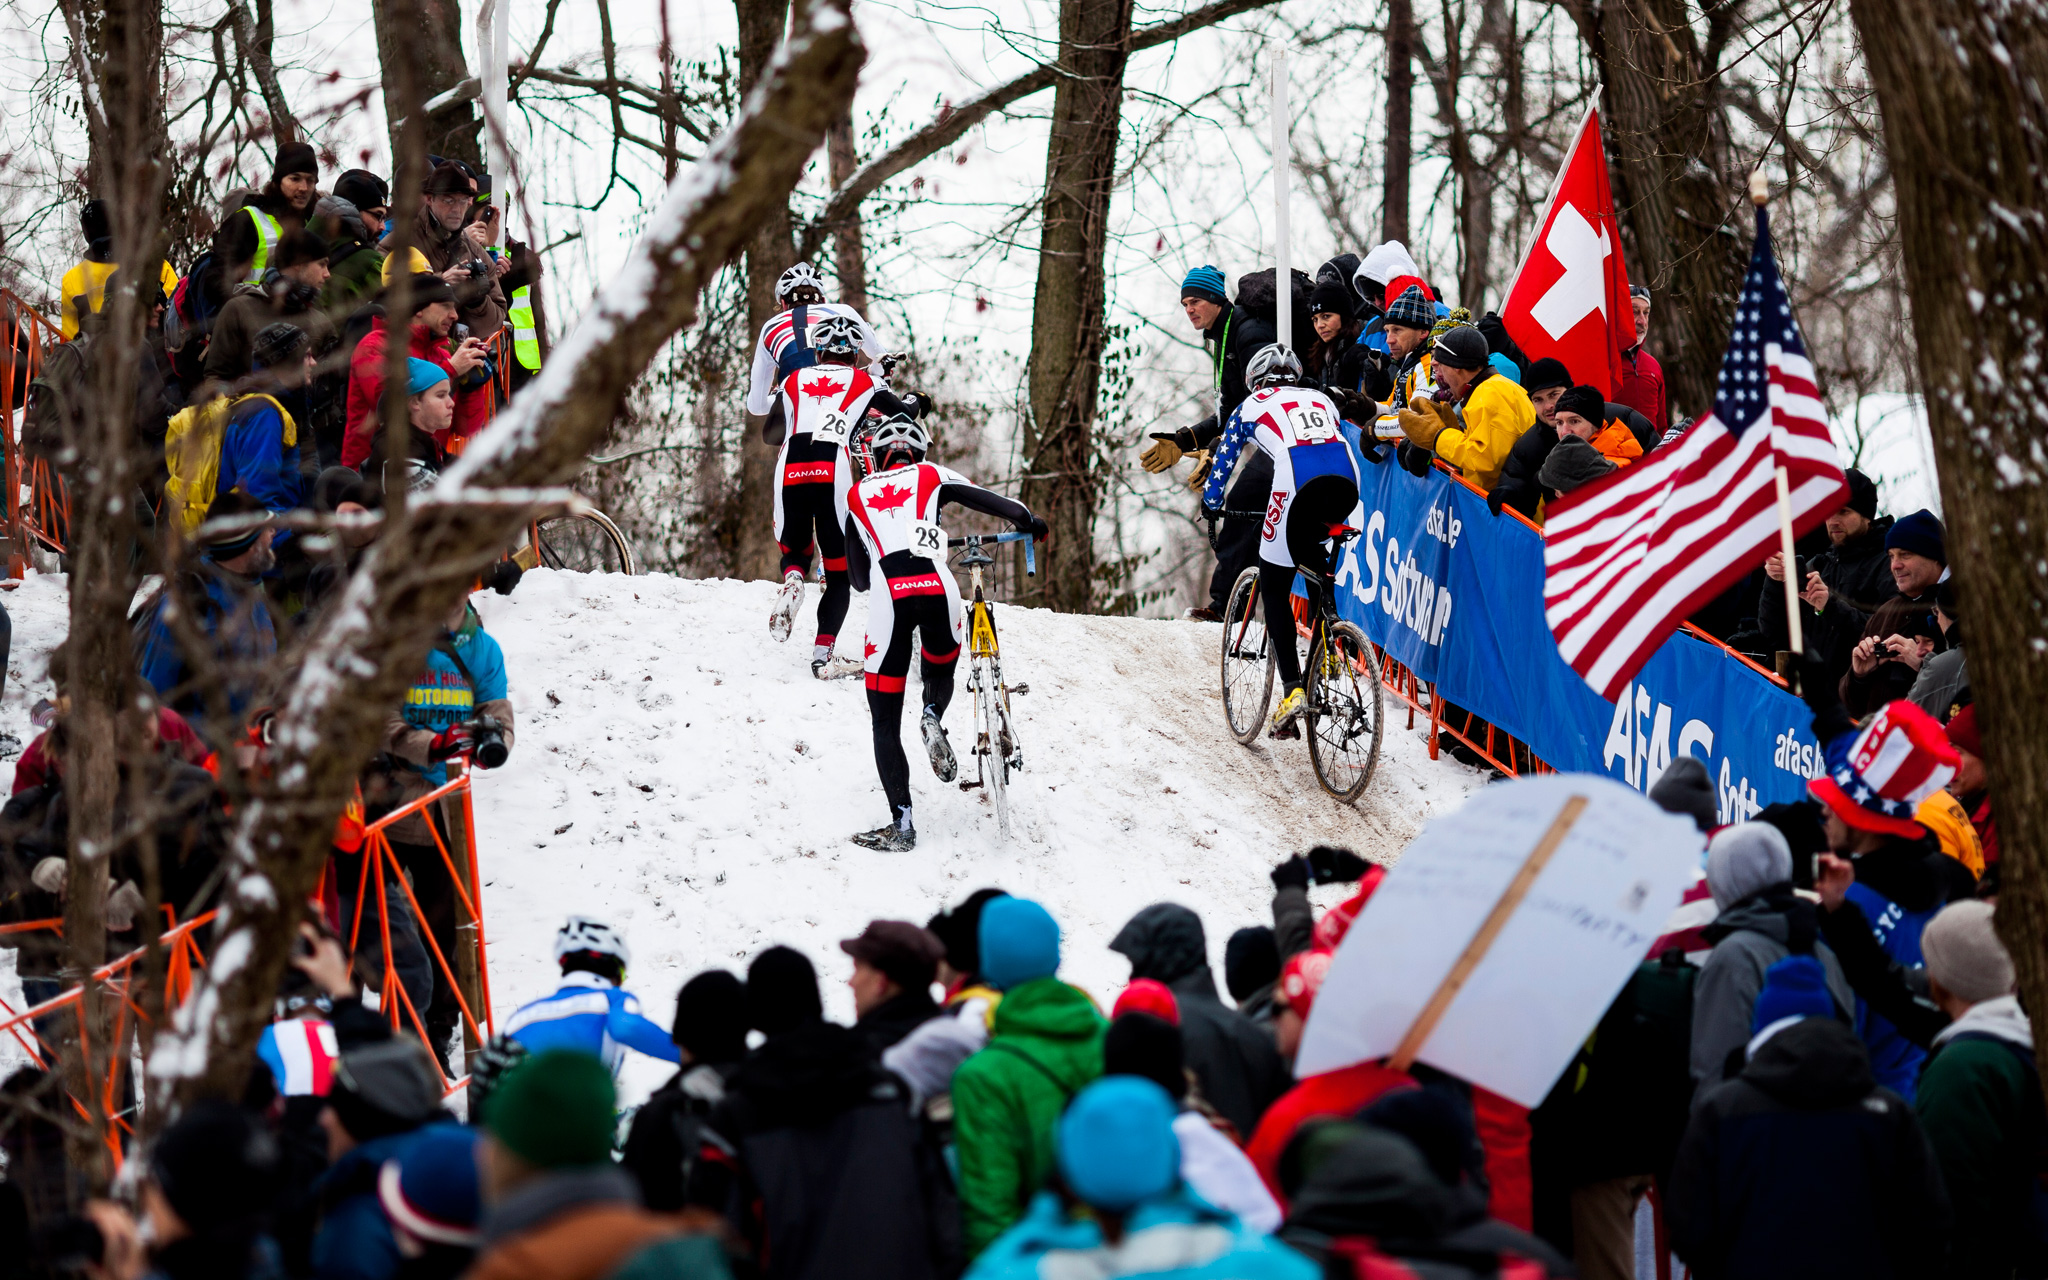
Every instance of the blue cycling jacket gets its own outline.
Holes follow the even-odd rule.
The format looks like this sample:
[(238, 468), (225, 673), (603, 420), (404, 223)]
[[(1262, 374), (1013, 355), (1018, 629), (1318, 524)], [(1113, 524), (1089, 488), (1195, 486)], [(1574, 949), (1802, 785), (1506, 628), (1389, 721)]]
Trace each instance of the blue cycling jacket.
[(680, 1052), (665, 1029), (642, 1016), (638, 999), (594, 973), (574, 972), (563, 975), (563, 985), (553, 994), (523, 1005), (505, 1022), (504, 1033), (533, 1055), (555, 1049), (575, 1049), (599, 1057), (617, 1075), (627, 1048), (672, 1063), (680, 1062)]

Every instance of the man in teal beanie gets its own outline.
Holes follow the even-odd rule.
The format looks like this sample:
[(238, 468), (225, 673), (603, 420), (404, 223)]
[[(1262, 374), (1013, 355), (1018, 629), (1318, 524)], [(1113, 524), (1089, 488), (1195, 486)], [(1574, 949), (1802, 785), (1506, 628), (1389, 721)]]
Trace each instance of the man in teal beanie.
[(962, 1064), (952, 1080), (960, 1199), (966, 1250), (971, 1257), (984, 1249), (1022, 1216), (1053, 1166), (1053, 1126), (1071, 1098), (1101, 1074), (1105, 1021), (1087, 994), (1058, 980), (1060, 929), (1047, 911), (1035, 901), (1007, 896), (989, 901), (982, 912), (978, 930), (982, 975), (1005, 994), (996, 1009), (989, 1044)]

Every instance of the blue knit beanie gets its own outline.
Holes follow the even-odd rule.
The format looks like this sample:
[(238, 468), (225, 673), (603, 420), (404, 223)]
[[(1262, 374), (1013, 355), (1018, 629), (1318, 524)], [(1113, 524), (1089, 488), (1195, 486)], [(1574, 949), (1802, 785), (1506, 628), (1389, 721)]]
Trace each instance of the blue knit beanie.
[(1059, 1119), (1055, 1133), (1058, 1168), (1068, 1189), (1089, 1207), (1122, 1213), (1171, 1191), (1179, 1180), (1180, 1147), (1172, 1126), (1177, 1107), (1164, 1089), (1152, 1080), (1127, 1074), (1099, 1078), (1080, 1092)]
[(423, 393), (437, 383), (448, 379), (450, 374), (435, 363), (416, 357), (410, 357), (408, 363), (408, 380), (407, 395), (417, 395)]
[(1192, 297), (1200, 298), (1225, 307), (1230, 304), (1226, 292), (1227, 282), (1220, 269), (1212, 265), (1205, 264), (1190, 270), (1184, 279), (1181, 294), (1183, 300)]
[(435, 1124), (420, 1131), (399, 1157), (386, 1161), (378, 1176), (378, 1194), (387, 1216), (396, 1225), (423, 1242), (471, 1247), (478, 1243), (481, 1207), (475, 1130), (454, 1124)]
[(1388, 306), (1384, 319), (1385, 324), (1427, 330), (1432, 329), (1437, 320), (1436, 308), (1419, 286), (1412, 285)]
[(1922, 509), (1911, 514), (1897, 519), (1886, 536), (1885, 544), (1887, 549), (1901, 549), (1924, 557), (1946, 566), (1945, 532), (1940, 520), (1930, 510)]
[(1834, 1012), (1833, 1001), (1828, 989), (1824, 969), (1818, 960), (1809, 955), (1792, 955), (1768, 967), (1764, 985), (1755, 1002), (1752, 1021), (1752, 1035), (1783, 1019), (1797, 1017), (1831, 1017)]
[(999, 989), (1008, 990), (1026, 982), (1054, 975), (1060, 964), (1060, 929), (1043, 906), (1027, 899), (1008, 897), (991, 900), (983, 908), (978, 930), (982, 976)]

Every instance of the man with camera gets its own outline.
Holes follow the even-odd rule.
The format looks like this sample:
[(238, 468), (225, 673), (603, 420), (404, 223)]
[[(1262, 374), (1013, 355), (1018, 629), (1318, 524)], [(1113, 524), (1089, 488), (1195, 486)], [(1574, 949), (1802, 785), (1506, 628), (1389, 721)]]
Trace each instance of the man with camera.
[[(459, 757), (484, 770), (503, 765), (514, 742), (514, 721), (503, 654), (465, 598), (451, 615), (422, 672), (407, 691), (405, 702), (388, 720), (380, 752), (362, 781), (367, 819), (372, 820), (443, 785), (448, 779), (446, 761)], [(399, 863), (410, 876), (425, 926), (452, 965), (455, 956), (458, 894), (427, 818), (431, 816), (444, 844), (448, 838), (445, 812), (436, 807), (395, 822), (386, 832)], [(455, 992), (437, 969), (431, 1001), (421, 1011), (437, 1058), (445, 1067), (447, 1046), (461, 1015)]]
[(509, 268), (505, 259), (495, 258), (487, 251), (493, 235), (487, 221), (496, 214), (492, 206), (476, 204), (477, 182), (457, 161), (442, 161), (429, 174), (414, 229), (416, 244), (434, 272), (453, 288), (460, 319), (477, 338), (488, 340), (502, 328), (506, 315), (506, 299), (498, 280)]

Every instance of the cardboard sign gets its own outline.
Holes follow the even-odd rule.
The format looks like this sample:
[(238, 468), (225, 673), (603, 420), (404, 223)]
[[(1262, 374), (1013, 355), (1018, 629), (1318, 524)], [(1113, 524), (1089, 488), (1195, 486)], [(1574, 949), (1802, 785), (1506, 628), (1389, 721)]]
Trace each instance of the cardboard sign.
[(1410, 844), (1340, 944), (1305, 1029), (1295, 1073), (1303, 1077), (1394, 1054), (1409, 1040), (1415, 1058), (1533, 1108), (1542, 1099), (1650, 948), (1699, 867), (1704, 838), (1690, 819), (1669, 814), (1624, 784), (1588, 773), (1514, 779), (1484, 788), (1457, 812), (1435, 820)]

